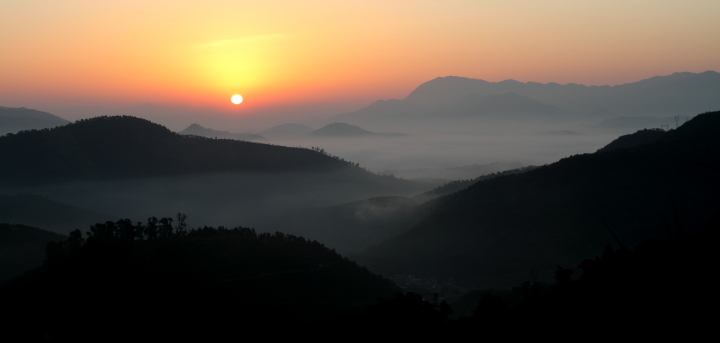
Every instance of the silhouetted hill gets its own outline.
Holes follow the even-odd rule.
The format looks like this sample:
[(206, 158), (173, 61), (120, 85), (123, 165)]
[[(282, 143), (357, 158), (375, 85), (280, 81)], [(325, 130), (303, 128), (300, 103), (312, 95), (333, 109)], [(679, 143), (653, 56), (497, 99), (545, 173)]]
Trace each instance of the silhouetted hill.
[(352, 168), (352, 164), (309, 149), (293, 148), (233, 140), (213, 139), (176, 134), (166, 128), (143, 119), (123, 116), (111, 117), (100, 117), (79, 121), (59, 128), (23, 132), (0, 137), (0, 159), (5, 165), (13, 167), (0, 169), (0, 177), (5, 182), (23, 181), (28, 182), (62, 181), (66, 180), (123, 178), (220, 172), (254, 172), (331, 170), (341, 168)]
[(266, 138), (262, 136), (257, 134), (243, 133), (233, 133), (226, 131), (220, 131), (212, 129), (206, 128), (197, 124), (193, 124), (178, 133), (185, 135), (192, 135), (204, 137), (208, 138), (231, 139), (240, 140), (255, 141), (259, 141), (266, 140)]
[(95, 223), (110, 220), (114, 220), (119, 219), (115, 216), (96, 212), (56, 202), (41, 196), (35, 195), (24, 194), (22, 195), (8, 196), (0, 195), (0, 223), (4, 223), (23, 224), (35, 227), (40, 227), (58, 233), (66, 234), (80, 227), (87, 227)]
[[(148, 332), (175, 337), (197, 335), (207, 338), (219, 333), (226, 335), (240, 326), (260, 330), (267, 330), (279, 325), (285, 330), (329, 319), (353, 309), (358, 309), (395, 296), (399, 289), (391, 281), (375, 275), (315, 241), (280, 233), (270, 234), (256, 234), (254, 230), (243, 228), (230, 229), (205, 227), (187, 231), (180, 220), (173, 227), (171, 218), (162, 218), (135, 225), (129, 220), (93, 225), (86, 241), (80, 231), (72, 232), (66, 242), (49, 244), (47, 248), (47, 260), (41, 268), (2, 285), (0, 295), (5, 309), (14, 313), (13, 319), (19, 325), (12, 330), (34, 338), (52, 335), (55, 339), (104, 336), (129, 337)], [(60, 315), (64, 309), (71, 309), (73, 315)], [(79, 331), (73, 323), (83, 323)], [(132, 322), (149, 324), (127, 326)]]
[(13, 108), (0, 106), (0, 135), (17, 132), (23, 130), (42, 129), (65, 125), (69, 123), (68, 121), (48, 113), (36, 110), (24, 108)]
[(604, 147), (596, 151), (598, 152), (609, 151), (617, 149), (628, 148), (636, 146), (642, 144), (651, 143), (664, 136), (666, 132), (660, 129), (646, 129), (644, 130), (638, 131), (632, 134), (624, 135), (613, 141)]
[(64, 241), (67, 237), (59, 234), (23, 225), (3, 223), (0, 223), (0, 283), (2, 283), (24, 273), (40, 266), (45, 259), (45, 248), (50, 241)]
[(355, 137), (378, 136), (403, 136), (403, 134), (395, 133), (376, 133), (365, 130), (357, 126), (344, 123), (332, 123), (307, 134), (311, 136), (322, 137)]
[(299, 124), (286, 123), (288, 124), (284, 124), (278, 125), (260, 132), (259, 134), (265, 137), (268, 137), (272, 139), (295, 138), (301, 137), (306, 135), (315, 129)]
[(669, 131), (653, 142), (622, 149), (572, 156), (525, 173), (494, 178), (476, 183), (466, 189), (445, 198), (429, 216), (411, 230), (378, 246), (361, 259), (368, 267), (385, 275), (404, 274), (424, 275), (437, 278), (451, 278), (479, 286), (492, 287), (508, 286), (526, 279), (531, 269), (539, 270), (545, 276), (557, 264), (566, 265), (597, 254), (613, 240), (603, 222), (610, 227), (625, 244), (632, 246), (645, 239), (667, 236), (665, 218), (673, 218), (674, 211), (685, 229), (691, 231), (701, 226), (719, 205), (720, 178), (715, 171), (699, 165), (720, 166), (720, 137), (716, 133), (720, 125), (720, 112), (700, 114), (676, 130)]
[(528, 166), (484, 175), (472, 179), (452, 181), (428, 191), (413, 197), (413, 199), (420, 202), (424, 202), (441, 196), (451, 194), (466, 188), (480, 181), (487, 180), (497, 177), (502, 176), (518, 174), (530, 171), (539, 168), (536, 166)]
[(271, 230), (283, 230), (288, 233), (297, 235), (320, 241), (344, 254), (352, 254), (364, 251), (368, 247), (400, 234), (417, 224), (430, 211), (431, 205), (421, 205), (409, 198), (398, 196), (372, 198), (334, 206), (298, 210), (283, 216), (278, 217), (276, 221), (270, 225)]

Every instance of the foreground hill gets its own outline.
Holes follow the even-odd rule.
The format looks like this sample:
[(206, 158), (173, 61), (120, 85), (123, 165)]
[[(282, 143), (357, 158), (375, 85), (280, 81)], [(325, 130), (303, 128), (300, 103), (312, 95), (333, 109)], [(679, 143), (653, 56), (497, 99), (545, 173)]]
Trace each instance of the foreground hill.
[(185, 129), (177, 133), (185, 135), (192, 135), (204, 137), (209, 138), (230, 139), (252, 141), (262, 141), (267, 139), (262, 136), (257, 134), (245, 133), (234, 133), (226, 131), (222, 131), (206, 128), (197, 124), (192, 124)]
[(24, 194), (11, 196), (0, 195), (0, 223), (7, 223), (22, 224), (36, 227), (40, 227), (57, 233), (66, 234), (80, 227), (88, 227), (94, 223), (120, 219), (114, 216), (72, 206), (51, 200), (43, 196)]
[(0, 106), (0, 136), (9, 133), (13, 133), (24, 130), (42, 129), (65, 125), (69, 123), (69, 121), (48, 113), (36, 110), (24, 108), (13, 108)]
[(700, 227), (720, 204), (717, 195), (720, 190), (720, 177), (713, 170), (700, 166), (720, 167), (720, 137), (716, 134), (720, 126), (720, 112), (700, 114), (676, 130), (671, 130), (653, 142), (598, 153), (573, 156), (547, 166), (516, 175), (498, 177), (476, 183), (466, 189), (445, 198), (429, 216), (408, 232), (378, 246), (361, 259), (368, 267), (385, 275), (412, 274), (440, 278), (453, 278), (467, 283), (488, 287), (508, 286), (527, 278), (530, 270), (538, 270), (545, 275), (558, 264), (565, 265), (600, 253), (605, 245), (614, 241), (604, 223), (610, 227), (624, 244), (631, 246), (645, 239), (665, 237), (668, 233), (666, 220), (672, 220), (677, 212), (678, 223), (688, 230)]
[(10, 279), (35, 268), (39, 267), (45, 259), (45, 249), (48, 243), (52, 241), (63, 241), (68, 237), (55, 233), (23, 225), (0, 223), (0, 284)]
[[(301, 324), (315, 321), (376, 303), (378, 299), (392, 298), (400, 290), (392, 282), (371, 273), (315, 241), (283, 234), (256, 234), (254, 230), (243, 228), (230, 229), (205, 227), (197, 230), (186, 230), (181, 215), (175, 227), (170, 218), (148, 220), (147, 224), (134, 224), (127, 220), (94, 225), (86, 242), (81, 231), (72, 232), (67, 241), (48, 245), (47, 260), (41, 268), (0, 286), (0, 295), (5, 309), (14, 313), (13, 317), (23, 329), (13, 326), (13, 330), (34, 338), (51, 336), (57, 338), (134, 336), (159, 326), (164, 336), (198, 334), (206, 338), (219, 331), (227, 334), (229, 330), (271, 328), (276, 325)], [(148, 324), (126, 326), (131, 322)], [(65, 314), (72, 308), (72, 316)]]
[(636, 132), (632, 134), (624, 135), (615, 140), (604, 147), (598, 150), (598, 152), (609, 151), (619, 149), (630, 148), (639, 145), (653, 142), (661, 138), (665, 135), (665, 131), (660, 129), (645, 129)]
[(80, 179), (103, 179), (179, 175), (216, 172), (256, 172), (324, 170), (348, 168), (351, 164), (309, 149), (283, 147), (242, 141), (213, 139), (180, 135), (152, 122), (134, 117), (118, 116), (114, 117), (100, 117), (79, 121), (69, 125), (48, 130), (32, 131), (0, 137), (0, 160), (13, 168), (0, 168), (0, 177), (4, 182), (20, 181), (31, 182), (75, 180)]

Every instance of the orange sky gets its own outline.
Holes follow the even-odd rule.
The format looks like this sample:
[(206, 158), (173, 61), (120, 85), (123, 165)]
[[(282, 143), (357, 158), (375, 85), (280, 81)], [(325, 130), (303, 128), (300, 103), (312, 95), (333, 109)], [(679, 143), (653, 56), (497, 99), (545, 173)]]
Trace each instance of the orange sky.
[[(390, 98), (402, 98), (417, 85), (438, 76), (456, 75), (496, 81), (512, 78), (521, 81), (597, 84), (617, 84), (680, 71), (720, 70), (720, 1), (642, 1), (512, 0), (482, 1), (460, 0), (430, 1), (242, 1), (99, 1), (3, 0), (0, 11), (0, 105), (35, 107), (87, 105), (130, 105), (142, 103), (183, 106), (206, 106), (232, 110), (329, 102), (355, 104)], [(228, 98), (235, 93), (244, 95), (246, 102), (233, 108)]]

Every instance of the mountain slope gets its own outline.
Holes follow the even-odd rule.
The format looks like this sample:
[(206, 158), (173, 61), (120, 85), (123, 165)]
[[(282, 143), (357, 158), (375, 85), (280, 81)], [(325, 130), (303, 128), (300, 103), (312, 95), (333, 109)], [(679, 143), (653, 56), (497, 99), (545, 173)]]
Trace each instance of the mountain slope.
[(653, 142), (660, 138), (664, 136), (665, 131), (660, 129), (644, 129), (636, 132), (632, 134), (624, 135), (613, 141), (604, 147), (598, 150), (598, 152), (608, 151), (625, 148), (630, 148), (641, 144), (645, 144)]
[(69, 123), (68, 121), (48, 113), (36, 110), (24, 108), (13, 108), (0, 106), (0, 136), (9, 133), (13, 133), (24, 130), (36, 130), (65, 125)]
[[(185, 336), (193, 332), (206, 338), (218, 330), (226, 335), (231, 331), (237, 332), (238, 325), (246, 325), (255, 329), (281, 326), (285, 329), (294, 324), (325, 319), (376, 303), (380, 299), (391, 299), (400, 289), (390, 281), (375, 275), (317, 242), (283, 234), (258, 234), (253, 230), (245, 228), (230, 229), (205, 227), (187, 231), (180, 226), (172, 227), (164, 217), (158, 224), (134, 225), (129, 221), (93, 225), (86, 241), (79, 232), (70, 235), (66, 242), (48, 245), (46, 261), (42, 267), (2, 285), (0, 295), (5, 309), (14, 314), (13, 320), (26, 329), (23, 335), (51, 336), (58, 339), (69, 338), (148, 334), (148, 330), (159, 334)], [(72, 315), (58, 315), (68, 308), (72, 308)], [(78, 332), (73, 323), (86, 325)], [(118, 323), (125, 323), (122, 330), (116, 332)], [(127, 326), (132, 322), (149, 324)]]
[(213, 139), (180, 135), (172, 132), (164, 127), (142, 119), (124, 116), (92, 118), (54, 129), (22, 133), (0, 137), (0, 160), (13, 167), (0, 169), (0, 177), (4, 182), (20, 181), (35, 182), (80, 179), (100, 179), (192, 174), (197, 173), (254, 171), (263, 172), (282, 171), (327, 170), (350, 167), (350, 164), (309, 149), (293, 148), (241, 141)]
[(697, 165), (720, 166), (720, 137), (716, 133), (720, 125), (720, 112), (700, 114), (679, 128), (666, 133), (656, 141), (627, 148), (569, 157), (553, 164), (520, 174), (499, 177), (476, 183), (468, 188), (445, 198), (433, 213), (408, 232), (377, 247), (361, 259), (368, 267), (385, 275), (412, 274), (442, 278), (449, 277), (468, 283), (486, 287), (510, 286), (527, 278), (532, 268), (546, 274), (558, 264), (568, 266), (577, 261), (600, 253), (604, 246), (615, 242), (605, 227), (604, 221), (626, 245), (633, 245), (645, 239), (667, 236), (667, 223), (662, 219), (672, 220), (676, 211), (679, 223), (687, 230), (699, 227), (720, 205), (717, 195), (720, 190), (720, 177), (711, 170)]

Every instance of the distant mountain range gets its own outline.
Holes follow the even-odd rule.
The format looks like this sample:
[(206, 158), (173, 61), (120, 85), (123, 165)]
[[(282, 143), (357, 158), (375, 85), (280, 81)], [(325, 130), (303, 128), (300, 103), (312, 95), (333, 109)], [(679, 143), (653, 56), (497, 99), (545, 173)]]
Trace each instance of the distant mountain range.
[(410, 230), (373, 248), (359, 259), (370, 268), (385, 275), (410, 274), (438, 278), (450, 278), (480, 287), (508, 287), (529, 278), (531, 269), (538, 271), (547, 278), (556, 265), (571, 267), (583, 259), (600, 254), (607, 244), (618, 246), (608, 228), (626, 245), (633, 246), (646, 239), (662, 238), (682, 232), (696, 232), (719, 208), (720, 176), (714, 168), (720, 167), (720, 137), (716, 134), (720, 126), (720, 111), (698, 115), (677, 129), (666, 132), (652, 131), (648, 140), (644, 131), (630, 137), (622, 137), (597, 153), (572, 156), (549, 165), (516, 175), (501, 176), (478, 182), (463, 190), (440, 199), (435, 210)]
[(560, 118), (571, 115), (604, 118), (619, 116), (662, 116), (687, 115), (720, 109), (720, 74), (712, 70), (701, 73), (676, 73), (666, 76), (658, 76), (632, 83), (614, 86), (587, 86), (575, 84), (562, 85), (555, 83), (520, 82), (513, 80), (494, 82), (454, 76), (440, 77), (422, 84), (402, 100), (381, 100), (355, 112), (338, 115), (337, 119), (352, 123), (376, 123), (432, 117), (441, 115), (450, 116), (460, 115), (477, 117), (534, 114), (538, 117), (553, 116)]
[(226, 131), (220, 131), (203, 127), (198, 124), (192, 124), (185, 129), (177, 133), (185, 135), (192, 135), (204, 137), (209, 138), (230, 139), (250, 141), (261, 141), (268, 139), (258, 134), (244, 133), (234, 133)]
[(69, 121), (45, 112), (24, 108), (13, 108), (0, 106), (0, 136), (9, 133), (15, 133), (19, 131), (26, 130), (51, 128), (68, 124)]
[(338, 138), (343, 137), (363, 137), (374, 136), (395, 137), (404, 136), (403, 134), (397, 133), (376, 133), (365, 130), (357, 126), (344, 123), (331, 123), (319, 129), (309, 132), (308, 135), (318, 137), (334, 137)]

